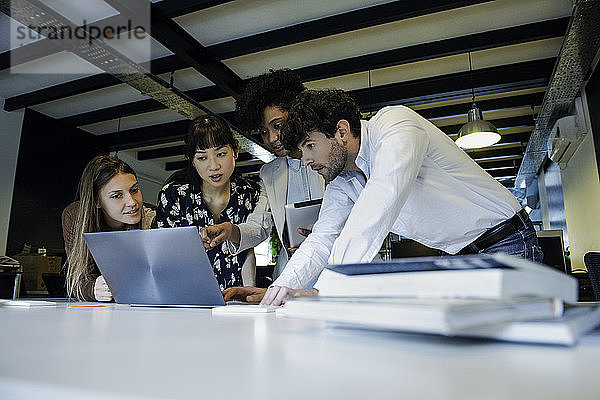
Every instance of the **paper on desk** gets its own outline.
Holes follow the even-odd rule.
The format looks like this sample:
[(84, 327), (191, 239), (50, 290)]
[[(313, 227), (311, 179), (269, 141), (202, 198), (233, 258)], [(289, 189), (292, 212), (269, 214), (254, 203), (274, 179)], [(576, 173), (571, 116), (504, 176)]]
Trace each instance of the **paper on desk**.
[(37, 300), (0, 300), (0, 306), (7, 307), (20, 307), (24, 308), (39, 307), (56, 307), (58, 303), (54, 302)]
[(275, 311), (279, 306), (267, 306), (256, 304), (232, 304), (230, 305), (222, 306), (213, 308), (212, 313), (217, 315), (222, 314), (237, 314), (260, 313), (270, 313)]

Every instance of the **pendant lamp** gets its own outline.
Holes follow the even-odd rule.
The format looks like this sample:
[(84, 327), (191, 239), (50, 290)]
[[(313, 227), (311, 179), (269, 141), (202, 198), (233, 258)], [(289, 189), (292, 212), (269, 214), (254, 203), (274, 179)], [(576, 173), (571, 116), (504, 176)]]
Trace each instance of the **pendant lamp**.
[[(472, 104), (471, 108), (468, 112), (468, 122), (462, 126), (458, 133), (458, 137), (456, 143), (459, 147), (467, 149), (484, 147), (492, 145), (498, 142), (501, 138), (495, 126), (489, 122), (484, 120), (480, 109), (476, 106), (473, 85), (471, 85), (472, 95)], [(469, 51), (469, 65), (470, 75), (472, 73), (471, 55)]]

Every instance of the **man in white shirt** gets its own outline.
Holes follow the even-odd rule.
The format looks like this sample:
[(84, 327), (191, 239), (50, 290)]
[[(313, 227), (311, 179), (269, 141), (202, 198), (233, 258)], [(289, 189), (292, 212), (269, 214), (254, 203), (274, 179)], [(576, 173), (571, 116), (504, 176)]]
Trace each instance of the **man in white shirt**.
[(339, 90), (324, 91), (306, 91), (299, 95), (291, 106), (281, 139), (287, 149), (298, 148), (302, 151), (302, 161), (330, 182), (325, 193), (319, 218), (312, 232), (293, 255), (281, 275), (268, 290), (262, 300), (262, 304), (282, 304), (289, 295), (317, 293), (302, 289), (316, 278), (327, 264), (370, 262), (378, 252), (387, 234), (393, 232), (450, 254), (503, 251), (540, 262), (542, 256), (531, 221), (512, 194), (482, 169), (445, 134), (434, 125), (410, 109), (402, 106), (385, 107), (368, 121), (360, 120), (359, 108), (350, 96)]
[(261, 186), (261, 194), (256, 207), (245, 223), (235, 225), (225, 223), (204, 228), (206, 242), (211, 248), (228, 239), (232, 253), (237, 253), (256, 246), (268, 237), (274, 222), (279, 239), (285, 247), (281, 249), (273, 274), (274, 280), (278, 277), (288, 261), (287, 237), (284, 233), (285, 219), (284, 205), (323, 198), (324, 181), (316, 172), (301, 163), (299, 150), (290, 153), (280, 142), (280, 130), (292, 100), (305, 89), (298, 75), (290, 70), (276, 70), (253, 78), (247, 85), (236, 103), (236, 117), (240, 128), (249, 134), (259, 132), (265, 146), (279, 157), (264, 165), (260, 170)]

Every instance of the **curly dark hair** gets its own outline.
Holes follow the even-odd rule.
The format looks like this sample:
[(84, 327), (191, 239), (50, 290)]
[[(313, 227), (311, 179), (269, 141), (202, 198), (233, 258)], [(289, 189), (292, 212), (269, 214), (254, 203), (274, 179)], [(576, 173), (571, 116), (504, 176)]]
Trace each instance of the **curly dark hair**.
[(308, 132), (315, 130), (322, 132), (327, 138), (334, 138), (337, 124), (342, 118), (349, 122), (351, 132), (354, 137), (359, 137), (361, 130), (360, 120), (361, 116), (359, 106), (351, 96), (342, 90), (307, 90), (296, 97), (289, 110), (288, 116), (281, 129), (281, 141), (285, 148), (290, 151), (297, 149), (299, 143), (306, 137)]
[(269, 106), (275, 106), (284, 111), (288, 111), (291, 103), (298, 94), (305, 90), (299, 75), (289, 69), (280, 69), (263, 74), (251, 79), (247, 84), (240, 96), (236, 102), (236, 118), (240, 129), (249, 134), (256, 131), (262, 127), (264, 109)]

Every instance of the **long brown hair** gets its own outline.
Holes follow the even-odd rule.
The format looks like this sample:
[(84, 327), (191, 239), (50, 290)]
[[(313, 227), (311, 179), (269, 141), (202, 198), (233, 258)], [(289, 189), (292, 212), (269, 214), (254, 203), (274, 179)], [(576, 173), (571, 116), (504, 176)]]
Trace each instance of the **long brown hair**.
[(102, 209), (97, 206), (101, 189), (115, 176), (121, 173), (136, 175), (133, 169), (126, 163), (118, 158), (106, 155), (101, 155), (93, 158), (86, 166), (79, 181), (77, 197), (79, 203), (79, 207), (73, 228), (74, 237), (72, 250), (67, 256), (68, 267), (66, 280), (67, 292), (69, 297), (75, 296), (81, 299), (85, 297), (83, 291), (84, 283), (93, 280), (91, 266), (92, 257), (83, 237), (83, 233), (103, 231), (106, 227)]

